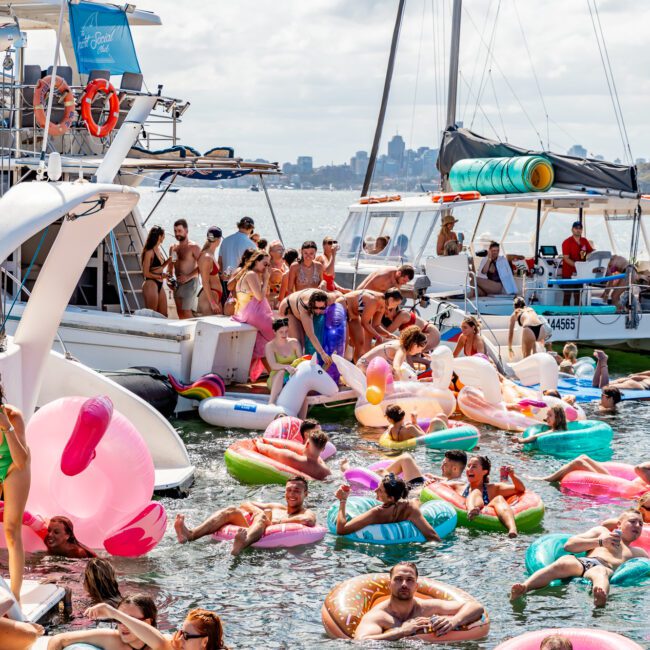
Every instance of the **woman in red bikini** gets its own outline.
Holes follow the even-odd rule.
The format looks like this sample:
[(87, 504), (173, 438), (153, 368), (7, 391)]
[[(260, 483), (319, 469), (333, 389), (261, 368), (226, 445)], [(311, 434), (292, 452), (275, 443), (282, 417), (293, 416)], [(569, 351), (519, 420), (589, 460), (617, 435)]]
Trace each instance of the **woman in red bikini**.
[(485, 343), (480, 333), (480, 325), (477, 319), (473, 316), (469, 316), (462, 321), (461, 326), (461, 332), (456, 346), (453, 352), (453, 356), (456, 357), (463, 351), (464, 356), (472, 356), (480, 353), (485, 355), (486, 349)]

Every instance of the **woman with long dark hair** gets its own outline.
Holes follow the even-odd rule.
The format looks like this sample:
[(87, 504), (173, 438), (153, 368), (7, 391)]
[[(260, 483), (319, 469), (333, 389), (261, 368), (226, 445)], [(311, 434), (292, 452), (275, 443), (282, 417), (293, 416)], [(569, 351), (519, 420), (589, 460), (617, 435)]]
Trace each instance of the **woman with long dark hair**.
[(141, 261), (144, 280), (142, 288), (144, 303), (146, 308), (156, 311), (166, 317), (167, 313), (167, 298), (164, 288), (164, 282), (168, 275), (166, 271), (168, 264), (162, 251), (162, 245), (165, 235), (164, 228), (156, 225), (150, 229), (142, 251)]
[(3, 523), (9, 562), (9, 571), (12, 593), (19, 602), (23, 578), (25, 556), (22, 538), (22, 522), (31, 482), (30, 463), (30, 453), (26, 442), (25, 425), (21, 412), (15, 407), (5, 402), (4, 388), (0, 383), (0, 495), (4, 501)]
[(291, 265), (288, 278), (288, 294), (310, 288), (318, 288), (323, 280), (323, 266), (321, 262), (316, 261), (317, 247), (315, 241), (306, 241), (302, 244), (299, 259)]

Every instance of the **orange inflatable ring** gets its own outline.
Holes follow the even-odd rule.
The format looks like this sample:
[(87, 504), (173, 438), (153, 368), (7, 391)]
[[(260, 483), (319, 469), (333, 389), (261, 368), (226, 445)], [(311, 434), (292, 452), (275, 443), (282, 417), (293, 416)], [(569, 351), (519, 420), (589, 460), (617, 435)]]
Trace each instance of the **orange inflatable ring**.
[[(119, 99), (116, 90), (108, 80), (99, 78), (91, 81), (87, 86), (81, 99), (81, 115), (91, 135), (101, 138), (106, 137), (113, 129), (117, 123), (119, 115)], [(101, 125), (97, 124), (92, 117), (92, 104), (98, 92), (102, 92), (106, 95), (109, 102), (109, 115), (107, 120)]]
[(361, 197), (359, 203), (363, 205), (370, 204), (374, 204), (390, 202), (399, 201), (401, 200), (401, 195), (397, 195), (387, 196), (388, 195), (376, 197), (370, 196)]
[[(51, 118), (48, 129), (48, 134), (52, 136), (60, 136), (69, 131), (75, 116), (75, 99), (73, 93), (64, 79), (57, 75), (54, 82), (54, 88), (62, 95), (64, 106), (64, 114), (62, 120), (58, 123), (54, 123)], [(52, 76), (50, 75), (38, 80), (34, 92), (34, 117), (37, 125), (41, 128), (45, 128), (46, 118), (46, 111), (44, 101), (44, 97), (50, 92), (52, 84)]]
[[(389, 574), (374, 573), (358, 576), (340, 583), (332, 589), (326, 598), (321, 610), (322, 621), (326, 631), (333, 638), (349, 639), (353, 638), (360, 621), (369, 610), (389, 598)], [(480, 620), (458, 629), (453, 630), (447, 634), (439, 637), (434, 634), (416, 635), (419, 640), (430, 643), (445, 643), (483, 638), (487, 636), (490, 628), (489, 617), (486, 612)], [(464, 591), (429, 578), (419, 577), (416, 597), (423, 599), (433, 598), (462, 602), (476, 600)]]
[(476, 191), (467, 191), (463, 192), (437, 193), (432, 196), (432, 202), (437, 203), (447, 203), (461, 201), (477, 200), (481, 198), (480, 192)]

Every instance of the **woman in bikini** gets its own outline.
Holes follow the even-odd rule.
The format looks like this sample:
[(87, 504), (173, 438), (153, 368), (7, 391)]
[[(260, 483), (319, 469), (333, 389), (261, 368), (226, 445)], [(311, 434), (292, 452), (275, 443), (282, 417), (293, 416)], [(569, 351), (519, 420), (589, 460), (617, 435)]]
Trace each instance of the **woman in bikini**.
[(517, 296), (513, 302), (514, 310), (509, 322), (508, 349), (511, 359), (513, 355), (513, 348), (512, 348), (515, 324), (518, 324), (522, 329), (521, 343), (522, 355), (525, 358), (535, 353), (537, 341), (544, 345), (546, 336), (543, 323), (535, 310), (527, 306), (524, 298)]
[(288, 318), (276, 319), (273, 323), (274, 338), (266, 344), (265, 351), (266, 362), (271, 370), (267, 382), (267, 386), (270, 391), (269, 404), (274, 404), (284, 385), (295, 371), (295, 367), (291, 364), (302, 356), (302, 349), (299, 341), (295, 338), (289, 338)]
[(312, 241), (305, 241), (302, 245), (300, 258), (291, 265), (289, 272), (287, 290), (289, 294), (309, 288), (318, 288), (323, 280), (323, 265), (315, 260), (317, 251), (316, 243)]
[(323, 252), (316, 257), (316, 261), (323, 265), (323, 280), (325, 288), (328, 292), (338, 291), (344, 294), (349, 292), (349, 289), (344, 289), (335, 283), (335, 269), (336, 255), (340, 248), (339, 242), (329, 237), (325, 237), (323, 241)]
[(340, 501), (336, 525), (337, 534), (344, 535), (353, 533), (373, 524), (381, 524), (396, 523), (402, 521), (410, 521), (423, 535), (427, 541), (440, 541), (439, 537), (435, 531), (421, 513), (419, 499), (408, 500), (409, 488), (405, 481), (392, 474), (387, 474), (381, 481), (375, 491), (376, 498), (382, 503), (347, 521), (346, 512), (346, 504), (351, 488), (347, 485), (340, 486), (334, 496)]
[(4, 501), (3, 522), (6, 544), (8, 552), (8, 565), (12, 592), (18, 602), (24, 574), (25, 557), (22, 536), (22, 522), (31, 482), (29, 449), (26, 443), (25, 426), (22, 414), (16, 407), (6, 404), (3, 388), (0, 384), (0, 498)]
[(280, 293), (283, 276), (290, 268), (286, 265), (283, 257), (285, 252), (284, 246), (280, 240), (275, 240), (270, 243), (269, 247), (270, 265), (269, 264), (270, 273), (268, 289), (268, 300), (273, 310), (277, 309), (280, 301)]
[(469, 316), (464, 319), (461, 324), (461, 332), (456, 346), (453, 352), (453, 356), (456, 357), (463, 351), (464, 356), (472, 356), (476, 354), (485, 354), (486, 348), (485, 343), (480, 333), (480, 325), (477, 319), (473, 316)]
[(315, 333), (313, 319), (315, 315), (324, 314), (330, 301), (330, 296), (324, 291), (317, 289), (308, 289), (290, 294), (280, 303), (279, 310), (280, 316), (288, 318), (288, 336), (299, 340), (303, 347), (308, 339), (327, 367), (332, 364), (332, 359), (324, 350)]
[(273, 339), (273, 314), (266, 297), (269, 278), (269, 257), (264, 251), (256, 250), (249, 258), (242, 269), (235, 277), (235, 289), (236, 303), (234, 320), (250, 324), (258, 330), (250, 368), (250, 376), (252, 381), (256, 381), (264, 369), (265, 347), (267, 342)]
[(161, 248), (165, 235), (164, 229), (160, 226), (153, 226), (148, 233), (146, 241), (142, 251), (141, 261), (144, 280), (142, 289), (145, 308), (156, 311), (167, 318), (167, 296), (164, 289), (164, 281), (169, 276), (166, 270), (169, 263), (165, 258)]
[(199, 273), (202, 283), (202, 288), (199, 294), (198, 301), (198, 310), (201, 315), (213, 315), (222, 313), (221, 303), (222, 295), (222, 286), (219, 274), (219, 268), (215, 256), (216, 251), (220, 245), (222, 240), (222, 232), (220, 228), (213, 226), (207, 232), (206, 241), (201, 251), (198, 262)]
[(614, 387), (620, 390), (650, 390), (650, 371), (644, 371), (631, 374), (625, 377), (618, 378), (610, 381), (608, 371), (608, 355), (601, 350), (597, 349), (593, 353), (597, 360), (597, 363), (592, 382), (592, 386), (600, 388), (610, 387)]
[(448, 255), (446, 248), (446, 244), (449, 242), (458, 242), (458, 235), (453, 229), (458, 220), (451, 215), (447, 215), (442, 218), (441, 228), (437, 239), (436, 252), (438, 256), (443, 256)]
[(427, 341), (426, 337), (418, 327), (414, 325), (407, 328), (401, 332), (399, 339), (385, 342), (375, 347), (360, 358), (356, 365), (365, 373), (371, 360), (376, 357), (382, 357), (391, 365), (394, 378), (399, 380), (401, 377), (402, 365), (411, 357), (422, 354)]
[(424, 351), (426, 354), (431, 352), (440, 344), (440, 333), (437, 327), (430, 322), (424, 320), (416, 313), (414, 309), (410, 310), (402, 309), (400, 305), (393, 307), (387, 308), (382, 318), (382, 326), (390, 333), (400, 332), (410, 326), (417, 325), (427, 337), (427, 344)]
[(380, 344), (383, 339), (390, 339), (394, 337), (382, 326), (382, 318), (386, 310), (400, 304), (403, 298), (398, 288), (392, 288), (383, 293), (366, 289), (354, 290), (337, 299), (337, 302), (345, 306), (348, 317), (349, 342), (353, 349), (353, 359), (355, 363), (371, 349), (373, 340)]
[(487, 456), (471, 456), (465, 469), (467, 481), (466, 485), (458, 484), (449, 485), (465, 499), (467, 513), (470, 520), (479, 515), (483, 508), (489, 505), (493, 507), (499, 519), (508, 531), (509, 537), (516, 537), (518, 533), (513, 512), (506, 499), (516, 495), (522, 495), (525, 491), (525, 486), (515, 474), (514, 469), (510, 466), (505, 466), (501, 468), (506, 477), (510, 477), (512, 484), (503, 482), (495, 483), (489, 483), (491, 464)]

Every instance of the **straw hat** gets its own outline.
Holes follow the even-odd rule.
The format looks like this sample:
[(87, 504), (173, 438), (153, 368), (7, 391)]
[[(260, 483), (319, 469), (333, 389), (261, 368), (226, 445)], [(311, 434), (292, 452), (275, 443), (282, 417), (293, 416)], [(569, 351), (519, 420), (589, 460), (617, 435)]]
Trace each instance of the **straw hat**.
[(457, 218), (456, 220), (452, 215), (447, 215), (442, 218), (442, 226), (445, 226), (449, 224), (454, 224), (458, 222)]

